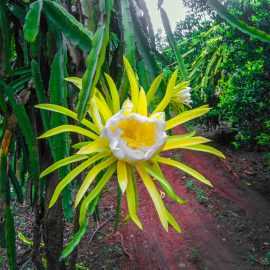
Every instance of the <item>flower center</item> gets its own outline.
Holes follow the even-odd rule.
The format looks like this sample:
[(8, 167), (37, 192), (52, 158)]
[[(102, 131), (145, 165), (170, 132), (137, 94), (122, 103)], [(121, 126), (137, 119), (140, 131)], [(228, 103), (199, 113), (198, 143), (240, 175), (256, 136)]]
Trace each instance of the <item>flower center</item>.
[(100, 136), (102, 138), (107, 138), (111, 152), (117, 159), (125, 161), (131, 164), (140, 161), (149, 160), (162, 149), (167, 140), (167, 136), (165, 130), (165, 123), (163, 114), (156, 115), (155, 117), (151, 118), (135, 113), (128, 113), (126, 114), (124, 110), (121, 110), (108, 120), (105, 125)]
[(140, 147), (151, 146), (155, 143), (156, 139), (156, 133), (157, 125), (153, 122), (140, 122), (136, 119), (124, 119), (117, 124), (117, 127), (121, 129), (124, 132), (119, 137), (126, 141), (128, 147), (135, 149), (139, 149)]

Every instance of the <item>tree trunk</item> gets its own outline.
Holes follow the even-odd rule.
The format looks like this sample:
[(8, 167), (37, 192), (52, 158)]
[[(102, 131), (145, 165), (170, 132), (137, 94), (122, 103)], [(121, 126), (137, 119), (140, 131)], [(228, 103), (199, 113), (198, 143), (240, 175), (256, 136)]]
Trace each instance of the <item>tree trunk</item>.
[(49, 203), (52, 197), (54, 191), (59, 181), (56, 172), (50, 178), (46, 179), (47, 183), (45, 193), (45, 206), (44, 229), (44, 239), (45, 247), (47, 262), (47, 270), (65, 270), (65, 265), (63, 261), (59, 261), (63, 247), (63, 235), (64, 227), (62, 207), (61, 195), (53, 207), (49, 209), (48, 208)]

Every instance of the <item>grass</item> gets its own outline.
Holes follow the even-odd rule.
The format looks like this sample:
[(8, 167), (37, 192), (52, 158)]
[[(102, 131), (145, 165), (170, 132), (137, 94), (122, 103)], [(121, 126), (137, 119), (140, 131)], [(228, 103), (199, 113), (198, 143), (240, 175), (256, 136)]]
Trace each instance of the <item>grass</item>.
[(189, 179), (185, 181), (186, 186), (188, 190), (190, 190), (194, 193), (196, 198), (200, 204), (206, 204), (209, 200), (209, 198), (207, 192), (201, 188), (197, 185), (195, 184), (194, 180), (190, 179)]
[(251, 262), (259, 264), (263, 266), (268, 267), (270, 266), (270, 252), (267, 252), (265, 256), (261, 256), (257, 253), (253, 253), (249, 254), (249, 259)]
[(190, 248), (189, 251), (189, 260), (194, 263), (198, 261), (199, 259), (199, 257), (200, 253), (198, 248)]
[(176, 153), (178, 154), (174, 155), (174, 160), (179, 161), (177, 162), (182, 162), (183, 161), (183, 157), (181, 153)]

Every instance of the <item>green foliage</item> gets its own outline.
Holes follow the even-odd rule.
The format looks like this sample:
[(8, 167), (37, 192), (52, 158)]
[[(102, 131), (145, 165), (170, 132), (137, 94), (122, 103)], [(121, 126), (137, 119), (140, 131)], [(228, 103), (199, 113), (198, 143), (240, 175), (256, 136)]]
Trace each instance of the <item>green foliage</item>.
[(182, 57), (180, 53), (179, 48), (177, 48), (177, 45), (172, 32), (167, 14), (165, 10), (161, 7), (160, 8), (160, 12), (163, 24), (164, 27), (171, 47), (174, 53), (180, 70), (183, 80), (187, 81), (187, 74), (186, 70)]
[(61, 260), (65, 259), (68, 255), (69, 256), (72, 252), (77, 246), (84, 235), (86, 231), (88, 225), (88, 221), (86, 220), (82, 226), (80, 228), (74, 235), (72, 239), (65, 248), (62, 253), (60, 259)]
[[(67, 106), (67, 89), (64, 83), (64, 79), (66, 74), (66, 48), (61, 46), (60, 46), (51, 66), (51, 74), (50, 78), (49, 85), (51, 92), (51, 103), (61, 106)], [(58, 161), (68, 156), (70, 147), (70, 142), (68, 134), (62, 134), (54, 137), (52, 142), (53, 146), (53, 156), (55, 161)], [(62, 196), (63, 202), (63, 206), (66, 218), (69, 220), (72, 218), (71, 199), (71, 193), (70, 186), (67, 186), (64, 191)], [(67, 124), (67, 119), (64, 115), (64, 117), (57, 113), (53, 113), (51, 117), (51, 127), (56, 127)], [(60, 179), (62, 179), (67, 175), (70, 170), (69, 166), (59, 168), (58, 173)], [(61, 41), (61, 37), (59, 41), (59, 45)]]
[(266, 266), (264, 267), (269, 267), (270, 265), (270, 252), (268, 252), (264, 255), (266, 256), (261, 256), (257, 253), (256, 253), (252, 252), (254, 253), (249, 254), (249, 257), (250, 261), (259, 265)]
[[(265, 32), (259, 30), (255, 27), (252, 27), (248, 25), (244, 22), (240, 20), (235, 16), (229, 13), (224, 6), (221, 5), (218, 1), (214, 0), (207, 0), (207, 4), (211, 7), (224, 19), (229, 23), (239, 29), (241, 32), (249, 34), (251, 36), (264, 42), (270, 43), (270, 35)], [(253, 21), (258, 21), (258, 17), (254, 16), (252, 18)], [(254, 7), (257, 5), (253, 5)]]
[(186, 180), (185, 184), (186, 184), (187, 189), (192, 191), (195, 194), (196, 198), (200, 204), (206, 204), (209, 200), (209, 198), (207, 192), (201, 188), (199, 186), (195, 184), (194, 180)]
[(198, 248), (190, 248), (189, 251), (189, 260), (194, 263), (198, 261), (199, 259), (200, 252)]
[(252, 61), (247, 61), (247, 63), (241, 67), (237, 68), (233, 76), (226, 82), (219, 84), (224, 89), (220, 96), (220, 101), (218, 105), (226, 114), (224, 118), (232, 123), (233, 129), (237, 130), (238, 133), (235, 138), (242, 144), (250, 145), (254, 142), (269, 145), (269, 139), (264, 135), (269, 129), (266, 124), (270, 111), (268, 104), (269, 104), (269, 98), (266, 94), (266, 89), (270, 86), (269, 82), (265, 82), (264, 78), (265, 74), (264, 61), (260, 60), (256, 60)]
[(77, 107), (77, 112), (79, 120), (81, 120), (84, 118), (89, 107), (89, 99), (93, 96), (95, 89), (96, 85), (98, 81), (101, 69), (105, 59), (106, 48), (109, 41), (109, 32), (110, 14), (112, 6), (111, 0), (102, 0), (101, 9), (101, 15), (99, 24), (97, 29), (93, 37), (93, 48), (90, 53), (86, 61), (87, 69), (83, 77), (82, 86), (82, 90), (80, 91), (78, 104)]
[(51, 23), (58, 27), (64, 34), (74, 45), (87, 52), (90, 51), (92, 42), (92, 36), (93, 36), (92, 32), (87, 29), (79, 22), (64, 8), (60, 5), (55, 2), (51, 1), (47, 1), (43, 1), (46, 15), (47, 15)]
[[(120, 1), (118, 5), (117, 6), (118, 11), (120, 20), (120, 25), (122, 29), (124, 37), (124, 43), (126, 55), (127, 58), (133, 67), (134, 67), (135, 63), (135, 46), (134, 33), (132, 25), (132, 21), (130, 12), (130, 5), (129, 1)], [(121, 101), (124, 101), (127, 97), (129, 88), (128, 79), (126, 78), (122, 84), (121, 87)]]
[(39, 31), (40, 19), (41, 12), (43, 3), (42, 1), (37, 1), (32, 4), (31, 5), (26, 17), (26, 22), (24, 26), (24, 39), (31, 43), (34, 42), (37, 36)]
[[(178, 39), (178, 45), (186, 56), (184, 58), (190, 71), (189, 76), (193, 92), (192, 96), (193, 100), (193, 106), (200, 105), (206, 102), (214, 108), (205, 118), (208, 126), (215, 126), (221, 123), (225, 123), (236, 134), (234, 144), (237, 147), (245, 146), (250, 147), (263, 146), (265, 150), (269, 149), (269, 127), (267, 124), (269, 120), (270, 110), (269, 104), (270, 100), (269, 91), (269, 69), (270, 65), (269, 44), (262, 42), (255, 37), (253, 31), (249, 36), (223, 21), (216, 15), (212, 13), (207, 14), (215, 20), (201, 20), (199, 25), (195, 24), (200, 16), (209, 12), (203, 5), (186, 1), (194, 10), (191, 13), (184, 21), (178, 24), (175, 35)], [(226, 7), (230, 14), (236, 14), (240, 19), (262, 31), (268, 31), (269, 13), (265, 11), (269, 8), (269, 1), (261, 0), (263, 1), (250, 2), (228, 1)], [(172, 53), (170, 50), (165, 53), (174, 60)], [(215, 7), (220, 4), (216, 1), (210, 1), (215, 3)], [(201, 15), (193, 14), (198, 11)]]
[(13, 111), (15, 115), (18, 120), (18, 123), (21, 131), (23, 135), (28, 148), (31, 172), (34, 179), (34, 181), (38, 181), (39, 177), (39, 157), (36, 137), (32, 129), (32, 127), (28, 116), (26, 112), (25, 107), (21, 104), (17, 104), (17, 103), (12, 94), (12, 92), (11, 88), (2, 81), (0, 79), (0, 84), (1, 88), (7, 96), (11, 105)]
[[(156, 78), (156, 76), (160, 74), (162, 70), (161, 69), (157, 63), (156, 57), (153, 50), (152, 50), (148, 40), (147, 33), (144, 29), (142, 25), (142, 23), (139, 19), (134, 2), (134, 0), (132, 0), (131, 3), (131, 14), (133, 26), (136, 45), (138, 51), (142, 59), (145, 64), (145, 67), (152, 81)], [(165, 88), (163, 83), (161, 83), (161, 87), (159, 88), (158, 93), (160, 97), (164, 95), (165, 91)]]
[(4, 208), (5, 228), (6, 244), (9, 263), (10, 270), (15, 270), (16, 268), (16, 256), (15, 237), (15, 231), (13, 214), (12, 213), (10, 207), (6, 204)]

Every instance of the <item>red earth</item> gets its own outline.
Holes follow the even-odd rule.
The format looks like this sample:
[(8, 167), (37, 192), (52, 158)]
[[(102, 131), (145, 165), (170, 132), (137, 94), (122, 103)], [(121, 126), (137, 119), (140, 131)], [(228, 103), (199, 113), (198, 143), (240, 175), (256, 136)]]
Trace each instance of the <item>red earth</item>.
[[(189, 200), (186, 204), (180, 205), (165, 197), (164, 201), (181, 227), (183, 233), (179, 234), (170, 228), (168, 234), (162, 227), (150, 198), (142, 182), (139, 182), (139, 209), (138, 213), (143, 225), (143, 231), (139, 230), (131, 221), (120, 229), (129, 259), (123, 257), (120, 263), (121, 269), (141, 269), (145, 270), (162, 269), (184, 269), (237, 270), (266, 269), (260, 263), (252, 264), (255, 259), (251, 256), (258, 251), (270, 252), (270, 202), (264, 198), (258, 193), (243, 186), (236, 174), (232, 172), (226, 161), (212, 155), (193, 151), (181, 151), (181, 159), (186, 164), (197, 170), (213, 183), (214, 187), (210, 189), (206, 188), (209, 199), (203, 205), (196, 198), (193, 192), (187, 189), (184, 180), (189, 177), (183, 175), (180, 171), (169, 166), (163, 166), (164, 175), (170, 180), (176, 192), (180, 197)], [(172, 151), (166, 155), (175, 159), (179, 158), (179, 151)], [(184, 127), (178, 127), (175, 133), (180, 134), (186, 131)], [(126, 200), (122, 200), (122, 206), (125, 213), (127, 208)], [(265, 260), (256, 256), (257, 262)]]

